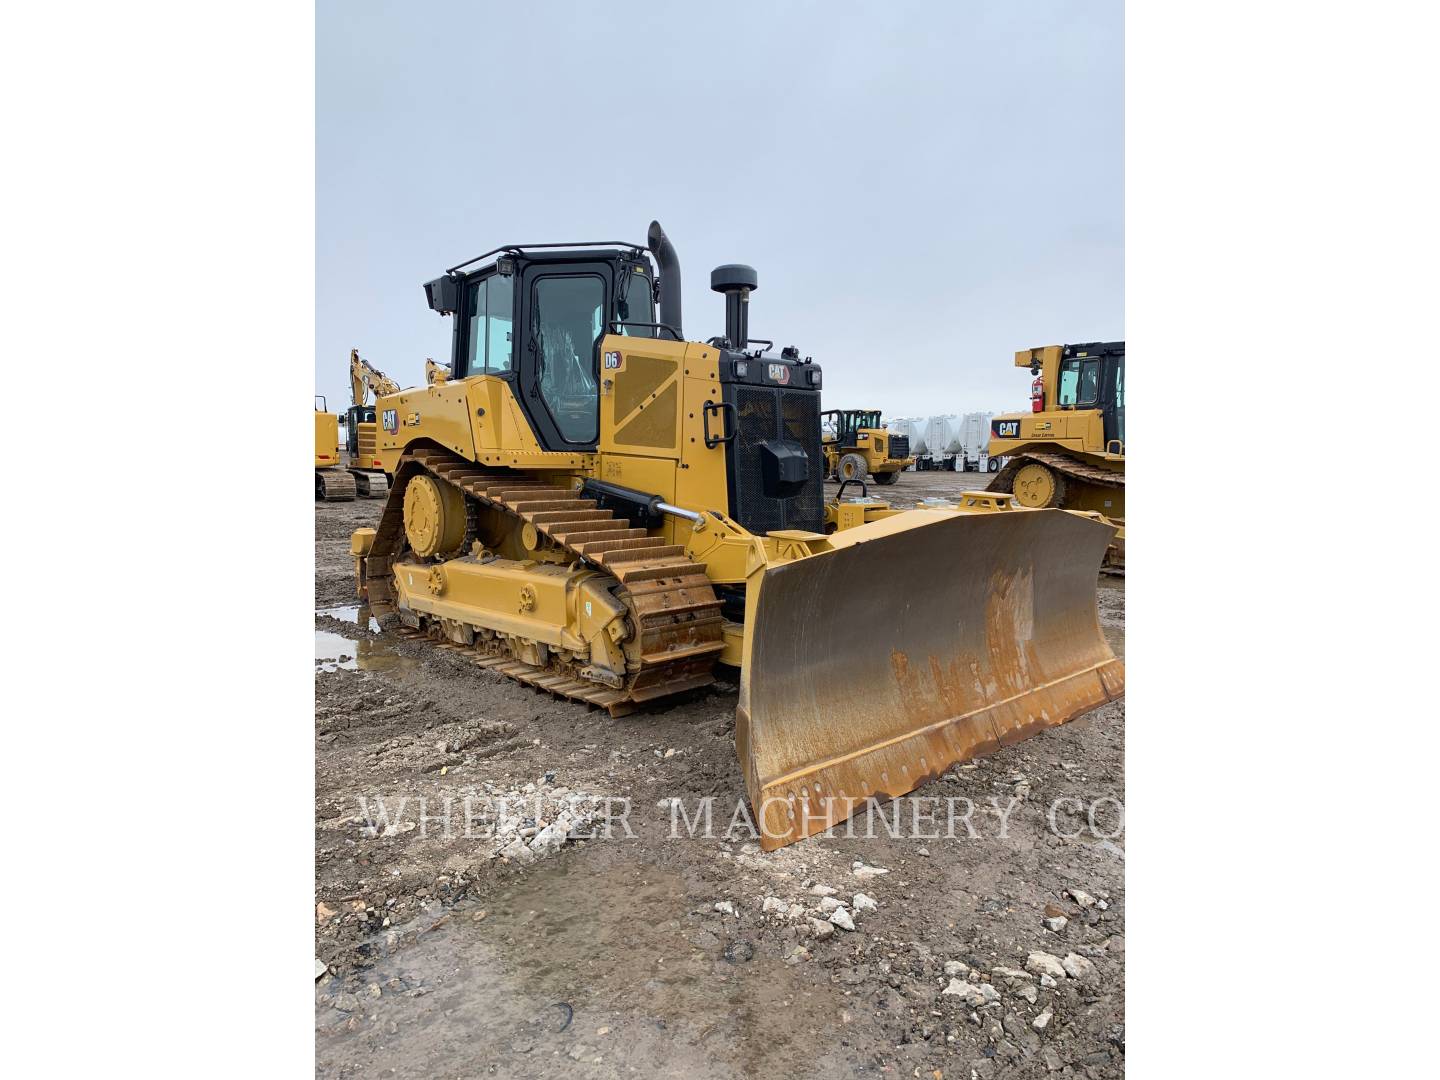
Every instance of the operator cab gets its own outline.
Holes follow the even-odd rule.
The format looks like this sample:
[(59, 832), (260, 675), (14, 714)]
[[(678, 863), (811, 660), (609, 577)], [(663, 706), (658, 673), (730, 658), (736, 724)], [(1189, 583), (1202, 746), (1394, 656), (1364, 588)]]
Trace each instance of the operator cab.
[[(599, 341), (606, 333), (650, 337), (666, 331), (655, 323), (656, 283), (651, 265), (642, 248), (598, 247), (581, 244), (550, 251), (555, 245), (503, 247), (453, 269), (424, 286), (431, 309), (453, 316), (451, 379), (487, 374), (511, 382), (514, 395), (544, 447), (555, 451), (594, 450), (599, 434)], [(499, 256), (473, 270), (462, 269), (491, 256)]]
[(836, 441), (842, 446), (857, 446), (861, 429), (876, 430), (880, 428), (880, 412), (876, 410), (829, 410), (821, 413), (823, 429), (827, 441)]
[[(456, 266), (424, 286), (430, 309), (453, 318), (451, 380), (484, 374), (507, 381), (541, 447), (550, 452), (593, 452), (599, 442), (601, 339), (608, 334), (683, 341), (678, 255), (657, 223), (651, 223), (646, 246), (611, 242), (503, 246)], [(790, 346), (776, 352), (774, 342), (749, 339), (749, 298), (759, 282), (753, 267), (730, 263), (712, 271), (710, 288), (726, 296), (725, 333), (706, 342), (717, 350), (720, 391), (717, 445), (724, 444), (730, 516), (759, 534), (781, 528), (821, 531), (824, 521), (819, 419), (821, 368)]]
[(1117, 442), (1122, 454), (1124, 441), (1124, 377), (1125, 343), (1119, 342), (1065, 345), (1060, 361), (1056, 401), (1058, 409), (1097, 409), (1101, 412), (1107, 451)]

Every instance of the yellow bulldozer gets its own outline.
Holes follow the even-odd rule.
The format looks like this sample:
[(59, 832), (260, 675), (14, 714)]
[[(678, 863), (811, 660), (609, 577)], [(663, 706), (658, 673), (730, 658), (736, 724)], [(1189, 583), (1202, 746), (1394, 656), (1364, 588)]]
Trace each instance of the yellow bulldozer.
[(317, 501), (348, 501), (356, 499), (356, 482), (344, 467), (340, 451), (340, 416), (329, 411), (325, 397), (317, 395), (315, 411), (315, 496)]
[(725, 334), (700, 342), (683, 336), (679, 257), (657, 222), (643, 244), (504, 245), (451, 268), (424, 286), (430, 308), (453, 322), (451, 376), (380, 398), (376, 457), (394, 479), (378, 525), (351, 537), (360, 594), (386, 629), (428, 640), (491, 671), (618, 716), (712, 684), (717, 664), (738, 668), (737, 751), (763, 849), (772, 849), (827, 829), (875, 801), (900, 796), (951, 765), (1057, 725), (1122, 694), (1125, 672), (1098, 629), (1095, 574), (1114, 529), (1086, 514), (1013, 508), (1008, 497), (976, 493), (962, 505), (893, 510), (873, 500), (826, 503), (820, 427), (822, 368), (796, 350), (749, 339), (749, 300), (759, 281), (750, 266), (726, 265), (711, 273), (711, 287), (725, 296)]
[(903, 470), (914, 463), (915, 459), (909, 456), (909, 442), (906, 436), (893, 434), (883, 427), (879, 410), (828, 410), (822, 413), (822, 446), (827, 477), (840, 481), (863, 481), (868, 474), (880, 485), (895, 484)]
[(1009, 458), (986, 490), (1012, 493), (1020, 506), (1040, 508), (1054, 507), (1095, 511), (1115, 520), (1124, 520), (1125, 448), (1124, 390), (1125, 342), (1111, 342), (1043, 347), (1016, 352), (1015, 367), (1029, 368), (1032, 375), (1032, 412), (992, 417), (989, 458)]

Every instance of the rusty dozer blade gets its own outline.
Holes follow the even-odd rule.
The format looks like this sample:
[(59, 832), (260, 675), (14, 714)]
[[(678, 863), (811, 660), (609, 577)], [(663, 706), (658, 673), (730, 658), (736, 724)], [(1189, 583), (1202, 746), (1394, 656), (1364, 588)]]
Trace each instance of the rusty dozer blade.
[(1100, 632), (1096, 602), (1097, 575), (1114, 527), (1060, 510), (1018, 510), (972, 514), (917, 510), (832, 535), (833, 550), (758, 571), (747, 584), (747, 645), (737, 712), (737, 748), (764, 850), (774, 849), (824, 830), (864, 809), (867, 800), (899, 797), (953, 765), (1031, 736), (1116, 698), (1123, 692), (1124, 670)]

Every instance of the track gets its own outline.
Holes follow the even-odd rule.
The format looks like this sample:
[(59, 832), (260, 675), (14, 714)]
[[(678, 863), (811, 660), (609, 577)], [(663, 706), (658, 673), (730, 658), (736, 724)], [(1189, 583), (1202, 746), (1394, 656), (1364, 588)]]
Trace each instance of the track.
[(1124, 473), (1100, 468), (1078, 460), (1068, 455), (1036, 451), (1027, 451), (1010, 459), (985, 490), (1013, 494), (1014, 475), (1027, 463), (1034, 462), (1046, 465), (1066, 478), (1093, 485), (1123, 490), (1125, 486)]
[(378, 470), (365, 470), (350, 468), (350, 475), (355, 479), (358, 493), (360, 497), (369, 498), (385, 498), (388, 493), (388, 481), (384, 473)]
[(349, 472), (336, 468), (316, 468), (317, 495), (325, 501), (351, 501), (355, 499), (357, 490), (355, 478)]
[[(570, 489), (557, 487), (538, 473), (483, 467), (445, 451), (424, 449), (407, 453), (398, 465), (365, 568), (365, 590), (372, 612), (386, 627), (400, 614), (393, 590), (393, 563), (408, 552), (403, 521), (404, 494), (411, 478), (426, 473), (454, 485), (467, 495), (467, 505), (489, 507), (512, 517), (517, 532), (527, 525), (582, 562), (615, 578), (616, 596), (627, 608), (633, 635), (638, 638), (639, 657), (620, 689), (579, 678), (575, 666), (556, 660), (541, 668), (512, 656), (504, 640), (479, 637), (472, 648), (444, 641), (441, 646), (466, 656), (477, 664), (554, 694), (604, 707), (618, 717), (642, 704), (711, 684), (714, 661), (723, 648), (721, 607), (704, 567), (684, 556), (684, 548), (651, 536)], [(409, 636), (436, 636), (424, 623), (409, 627)]]

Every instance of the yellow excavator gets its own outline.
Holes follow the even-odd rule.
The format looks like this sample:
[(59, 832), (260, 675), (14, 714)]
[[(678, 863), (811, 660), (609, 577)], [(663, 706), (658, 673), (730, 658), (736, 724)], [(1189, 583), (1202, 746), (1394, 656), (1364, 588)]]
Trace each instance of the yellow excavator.
[(317, 501), (350, 501), (356, 498), (356, 482), (344, 467), (340, 451), (340, 416), (329, 411), (325, 397), (317, 395), (315, 411), (315, 496)]
[(988, 457), (1009, 459), (986, 490), (1011, 493), (1025, 507), (1057, 507), (1095, 511), (1115, 520), (1124, 520), (1125, 448), (1124, 391), (1125, 348), (1124, 341), (1043, 347), (1016, 352), (1014, 366), (1031, 369), (1031, 413), (1007, 414), (992, 418)]
[(876, 499), (824, 499), (820, 366), (794, 348), (749, 339), (749, 306), (759, 278), (748, 265), (722, 265), (711, 274), (711, 288), (725, 296), (725, 333), (701, 342), (683, 336), (679, 257), (657, 222), (643, 244), (504, 245), (457, 265), (425, 285), (429, 307), (453, 322), (451, 377), (380, 397), (377, 457), (394, 480), (377, 527), (351, 536), (359, 592), (385, 629), (428, 640), (491, 671), (618, 716), (712, 684), (717, 664), (739, 668), (736, 747), (763, 849), (773, 849), (841, 823), (869, 802), (900, 796), (957, 763), (1062, 723), (1123, 694), (1124, 672), (1097, 626), (1096, 571), (1114, 529), (1093, 515), (1015, 508), (1008, 496), (969, 492), (961, 504), (895, 510)]
[(372, 393), (377, 401), (380, 396), (400, 392), (399, 385), (360, 356), (358, 349), (352, 348), (350, 356), (350, 373), (352, 393), (352, 404), (346, 415), (346, 442), (350, 473), (354, 477), (358, 493), (366, 498), (384, 498), (389, 488), (385, 467), (376, 450), (376, 427), (375, 406), (369, 403)]
[(879, 410), (828, 410), (822, 413), (822, 446), (827, 474), (832, 479), (843, 481), (864, 480), (868, 474), (877, 484), (890, 485), (895, 483), (903, 470), (916, 462), (909, 454), (909, 437), (891, 433), (882, 425)]

